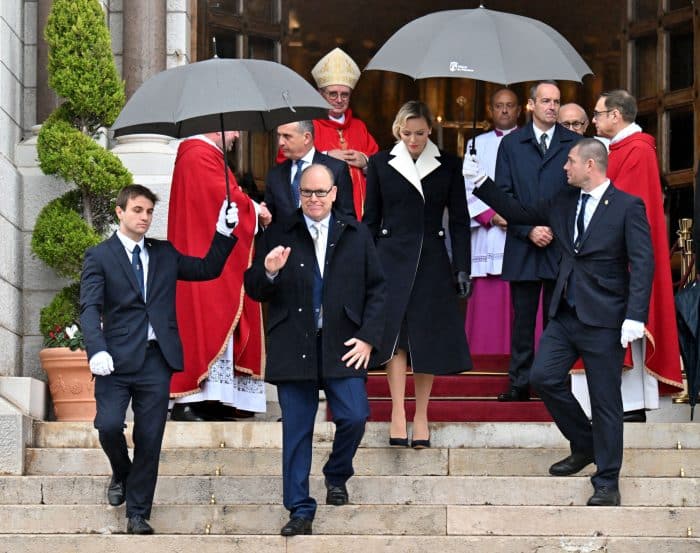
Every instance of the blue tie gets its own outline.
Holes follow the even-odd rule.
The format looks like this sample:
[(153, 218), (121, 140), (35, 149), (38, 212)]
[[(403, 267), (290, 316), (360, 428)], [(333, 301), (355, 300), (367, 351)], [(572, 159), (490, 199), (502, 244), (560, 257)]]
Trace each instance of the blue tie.
[(294, 176), (291, 183), (292, 195), (294, 202), (294, 207), (295, 209), (299, 206), (300, 196), (299, 188), (300, 186), (301, 175), (304, 163), (302, 159), (295, 160), (295, 163), (297, 168)]
[(144, 276), (143, 267), (140, 258), (140, 253), (141, 249), (139, 245), (135, 245), (135, 246), (132, 252), (132, 267), (135, 273), (136, 278), (142, 295), (145, 301), (144, 280)]

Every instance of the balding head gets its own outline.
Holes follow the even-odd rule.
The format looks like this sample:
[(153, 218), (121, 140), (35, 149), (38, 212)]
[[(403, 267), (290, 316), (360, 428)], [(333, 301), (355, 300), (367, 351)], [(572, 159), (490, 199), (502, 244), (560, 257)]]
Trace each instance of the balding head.
[(575, 103), (568, 103), (560, 107), (558, 118), (558, 123), (575, 132), (581, 135), (584, 135), (589, 124), (589, 120), (584, 109), (579, 105)]
[(512, 90), (504, 88), (497, 91), (492, 95), (490, 105), (490, 110), (493, 123), (495, 128), (501, 130), (510, 130), (516, 126), (521, 109), (517, 96)]

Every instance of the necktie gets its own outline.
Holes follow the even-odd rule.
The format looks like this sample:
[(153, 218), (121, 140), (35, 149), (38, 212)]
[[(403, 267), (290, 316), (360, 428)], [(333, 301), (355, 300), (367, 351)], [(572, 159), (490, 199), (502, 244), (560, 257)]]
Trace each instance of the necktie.
[(144, 281), (144, 273), (142, 264), (140, 258), (140, 253), (141, 249), (139, 245), (135, 245), (135, 246), (132, 252), (132, 267), (135, 273), (136, 278), (143, 297), (145, 300)]
[(296, 171), (292, 180), (291, 184), (292, 192), (292, 196), (294, 200), (294, 204), (295, 210), (300, 204), (300, 194), (299, 190), (302, 170), (304, 161), (300, 159), (295, 161), (296, 167)]
[(580, 249), (582, 239), (585, 229), (584, 219), (585, 215), (585, 210), (587, 202), (591, 195), (583, 192), (581, 195), (581, 204), (576, 223), (577, 236), (573, 247), (577, 250)]
[[(585, 210), (586, 204), (591, 195), (583, 192), (581, 195), (581, 203), (576, 222), (576, 232), (577, 232), (574, 244), (574, 249), (577, 254), (579, 250), (585, 230)], [(566, 301), (570, 306), (574, 307), (575, 303), (575, 277), (573, 268), (568, 278), (566, 288)]]
[(320, 279), (315, 277), (314, 282), (314, 303), (313, 307), (316, 320), (317, 328), (323, 327), (323, 309), (322, 304), (323, 276), (325, 260), (325, 251), (326, 243), (324, 226), (320, 223), (315, 223), (311, 225), (311, 232), (314, 244), (314, 248), (319, 270)]
[(539, 145), (542, 155), (545, 156), (547, 151), (547, 139), (548, 137), (546, 133), (542, 133), (541, 137), (540, 138)]
[(324, 269), (326, 244), (325, 235), (325, 227), (320, 223), (315, 223), (311, 225), (312, 230), (312, 235), (316, 257), (318, 264), (321, 277), (323, 277)]

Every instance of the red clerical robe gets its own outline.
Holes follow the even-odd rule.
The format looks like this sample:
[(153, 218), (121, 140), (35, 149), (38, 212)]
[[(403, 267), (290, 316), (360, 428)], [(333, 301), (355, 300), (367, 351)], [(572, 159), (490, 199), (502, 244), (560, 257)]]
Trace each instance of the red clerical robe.
[[(659, 381), (659, 391), (663, 394), (676, 393), (683, 388), (682, 382), (679, 347), (675, 314), (671, 272), (669, 260), (670, 256), (663, 205), (662, 194), (654, 138), (646, 133), (638, 132), (610, 145), (609, 159), (607, 175), (617, 188), (642, 198), (645, 204), (650, 226), (655, 265), (655, 270), (651, 293), (649, 315), (647, 325), (646, 369)], [(631, 355), (628, 348), (625, 364), (631, 366)]]
[[(200, 392), (200, 383), (208, 377), (209, 368), (225, 349), (232, 335), (234, 340), (233, 348), (236, 371), (262, 377), (264, 355), (261, 307), (244, 293), (243, 274), (251, 263), (257, 215), (252, 201), (239, 187), (228, 167), (231, 199), (238, 206), (239, 222), (234, 231), (238, 240), (219, 278), (202, 282), (177, 281), (176, 304), (178, 324), (184, 352), (184, 371), (173, 373), (170, 392), (172, 398)], [(168, 220), (168, 238), (179, 251), (187, 255), (204, 256), (209, 248), (218, 214), (226, 194), (222, 152), (215, 146), (203, 140), (195, 138), (181, 142), (177, 154), (171, 189)]]
[[(343, 124), (327, 118), (314, 120), (314, 145), (317, 150), (323, 152), (336, 149), (350, 149), (360, 151), (368, 157), (378, 152), (379, 148), (375, 140), (369, 132), (366, 126), (361, 120), (354, 118), (350, 108), (345, 113), (345, 120)], [(353, 196), (355, 212), (359, 221), (362, 219), (366, 194), (366, 178), (362, 169), (348, 165), (353, 186)], [(279, 151), (277, 158), (278, 163), (284, 162), (285, 158)]]

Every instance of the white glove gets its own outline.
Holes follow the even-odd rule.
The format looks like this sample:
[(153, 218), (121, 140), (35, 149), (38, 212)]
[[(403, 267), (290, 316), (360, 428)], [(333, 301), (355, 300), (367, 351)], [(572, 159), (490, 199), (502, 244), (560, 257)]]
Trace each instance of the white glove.
[(476, 187), (482, 184), (486, 178), (485, 170), (478, 164), (475, 154), (468, 157), (465, 157), (463, 167), (463, 176), (472, 181)]
[(621, 339), (620, 341), (623, 348), (627, 348), (628, 344), (636, 340), (641, 339), (644, 335), (645, 326), (643, 322), (627, 319), (625, 319), (621, 328)]
[(238, 221), (238, 211), (237, 204), (231, 201), (230, 208), (227, 200), (224, 200), (219, 213), (216, 228), (217, 232), (226, 236), (230, 236)]
[(106, 351), (101, 351), (96, 353), (90, 358), (89, 363), (90, 369), (93, 374), (97, 376), (109, 376), (114, 370), (113, 360), (110, 354)]

